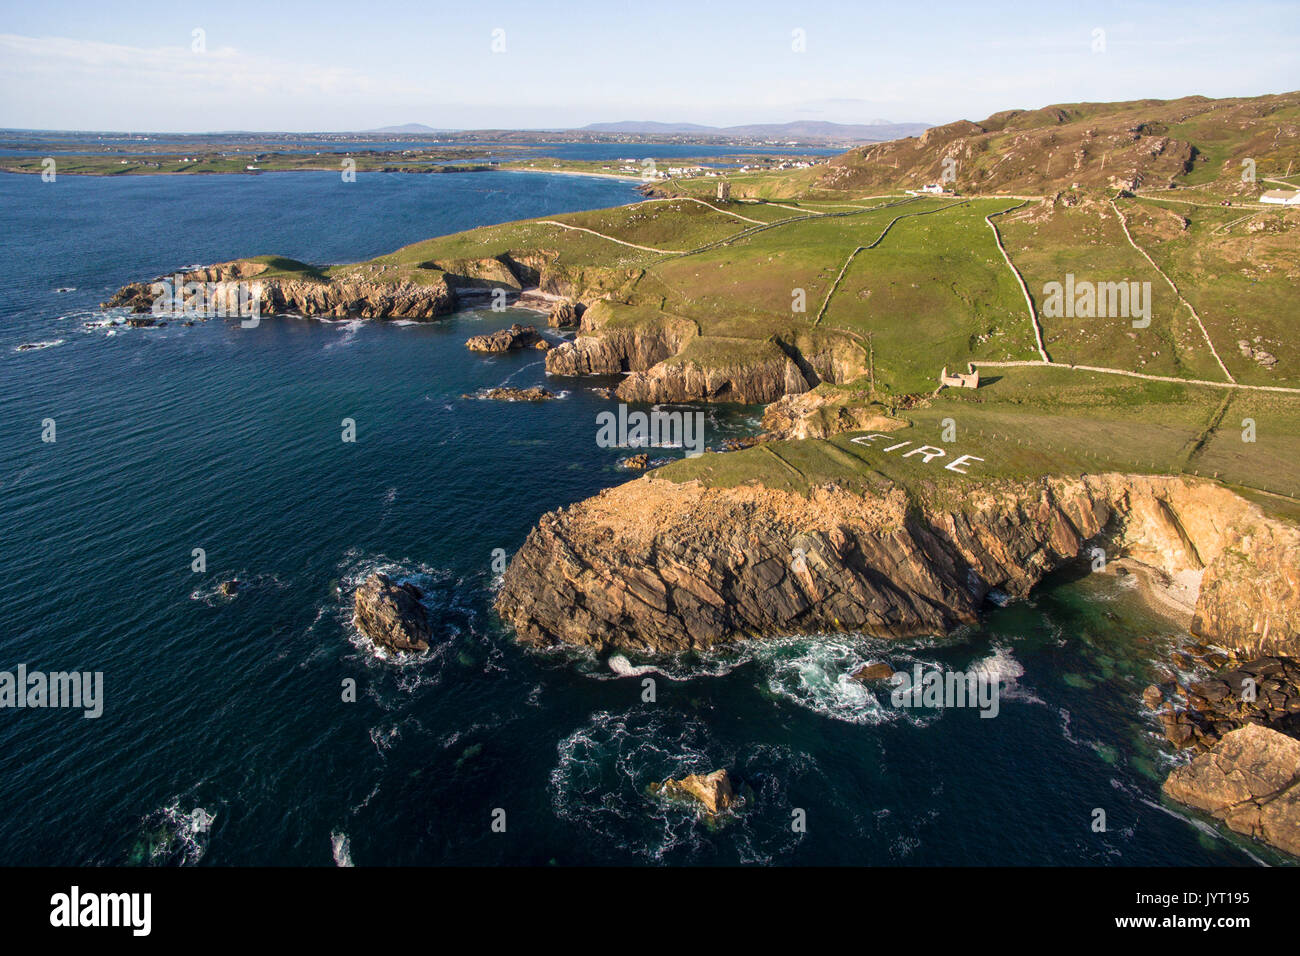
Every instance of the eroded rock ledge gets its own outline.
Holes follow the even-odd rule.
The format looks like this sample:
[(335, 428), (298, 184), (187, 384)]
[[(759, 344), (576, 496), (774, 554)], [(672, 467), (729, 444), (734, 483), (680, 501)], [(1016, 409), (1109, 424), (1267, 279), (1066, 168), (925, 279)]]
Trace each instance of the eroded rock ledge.
[[(454, 312), (458, 305), (456, 290), (443, 274), (430, 274), (425, 282), (371, 280), (355, 277), (327, 280), (310, 277), (263, 277), (268, 267), (263, 263), (241, 260), (181, 273), (184, 284), (247, 281), (260, 285), (259, 312), (263, 315), (295, 314), (309, 317), (428, 320)], [(117, 291), (102, 307), (126, 307), (138, 314), (151, 312), (157, 295), (157, 281), (169, 281), (174, 277), (162, 277), (154, 282), (131, 283)], [(182, 291), (186, 302), (192, 301), (194, 294)]]
[(1255, 506), (1214, 483), (1179, 477), (1105, 475), (954, 487), (928, 504), (910, 499), (899, 487), (874, 498), (827, 486), (806, 496), (748, 485), (723, 490), (644, 477), (543, 517), (510, 563), (496, 606), (523, 641), (539, 645), (566, 643), (652, 652), (708, 647), (724, 641), (835, 629), (900, 639), (942, 632), (975, 620), (989, 589), (1023, 597), (1049, 572), (1079, 555), (1089, 540), (1105, 535), (1110, 553), (1122, 552), (1169, 573), (1202, 572), (1193, 629), (1218, 644), (1251, 655), (1300, 653), (1300, 530), (1264, 516)]
[(1300, 856), (1300, 741), (1274, 730), (1249, 724), (1227, 734), (1213, 750), (1174, 770), (1164, 784), (1164, 792), (1177, 801), (1207, 812), (1222, 820), (1234, 831), (1260, 839), (1289, 853)]

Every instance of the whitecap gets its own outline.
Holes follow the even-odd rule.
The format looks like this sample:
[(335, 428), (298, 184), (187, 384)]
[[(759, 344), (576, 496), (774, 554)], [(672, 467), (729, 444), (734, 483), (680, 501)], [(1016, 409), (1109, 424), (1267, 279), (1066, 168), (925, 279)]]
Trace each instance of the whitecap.
[(346, 833), (336, 831), (331, 833), (331, 849), (333, 859), (337, 867), (354, 867), (350, 852), (350, 840)]

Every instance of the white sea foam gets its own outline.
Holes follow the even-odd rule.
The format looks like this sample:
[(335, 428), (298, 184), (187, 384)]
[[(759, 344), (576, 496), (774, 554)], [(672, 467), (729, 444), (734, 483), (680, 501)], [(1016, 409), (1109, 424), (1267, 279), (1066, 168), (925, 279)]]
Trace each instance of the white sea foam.
[(354, 867), (350, 852), (350, 843), (348, 834), (336, 831), (331, 833), (331, 847), (333, 859), (337, 867)]

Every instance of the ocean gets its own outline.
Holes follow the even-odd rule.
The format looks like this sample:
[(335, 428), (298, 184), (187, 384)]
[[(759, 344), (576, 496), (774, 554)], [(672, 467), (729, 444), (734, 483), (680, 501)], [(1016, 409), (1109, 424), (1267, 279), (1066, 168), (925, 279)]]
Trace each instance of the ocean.
[[(0, 865), (902, 864), (1252, 865), (1279, 860), (1161, 800), (1159, 784), (1174, 762), (1139, 694), (1187, 634), (1154, 614), (1116, 578), (1067, 568), (1025, 601), (990, 610), (983, 625), (948, 636), (896, 644), (848, 635), (810, 635), (665, 660), (604, 661), (576, 652), (521, 649), (491, 611), (498, 550), (513, 553), (541, 515), (628, 479), (619, 450), (596, 446), (597, 380), (547, 380), (539, 352), (484, 357), (463, 348), (468, 336), (540, 317), (532, 312), (471, 310), (428, 324), (269, 319), (248, 330), (232, 319), (147, 330), (105, 326), (98, 305), (120, 285), (193, 265), (270, 251), (319, 264), (368, 258), (422, 238), (495, 222), (637, 201), (633, 184), (581, 177), (498, 172), (439, 176), (363, 174), (346, 186), (335, 173), (103, 178), (0, 176), (0, 497), (0, 670), (103, 672), (103, 716), (58, 709), (0, 709)], [(436, 639), (428, 654), (398, 662), (380, 655), (350, 624), (350, 590), (377, 569), (425, 587)], [(993, 673), (1003, 687), (996, 719), (970, 709), (904, 709), (844, 675), (866, 660)], [(712, 822), (646, 794), (652, 781), (727, 766), (742, 785), (743, 809)], [(759, 409), (706, 407), (709, 444), (757, 430)], [(539, 405), (463, 399), (485, 386), (546, 384), (563, 397)], [(356, 421), (356, 443), (341, 442), (342, 419)], [(231, 577), (245, 585), (231, 598), (218, 590)], [(644, 678), (655, 680), (655, 701), (643, 700)]]

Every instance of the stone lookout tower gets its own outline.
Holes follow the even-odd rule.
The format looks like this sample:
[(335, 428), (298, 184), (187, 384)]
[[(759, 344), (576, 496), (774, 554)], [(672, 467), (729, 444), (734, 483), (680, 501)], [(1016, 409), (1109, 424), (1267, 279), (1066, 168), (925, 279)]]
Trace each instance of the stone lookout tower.
[(718, 183), (717, 190), (717, 200), (721, 202), (728, 202), (730, 199), (730, 184), (728, 180), (723, 180)]

